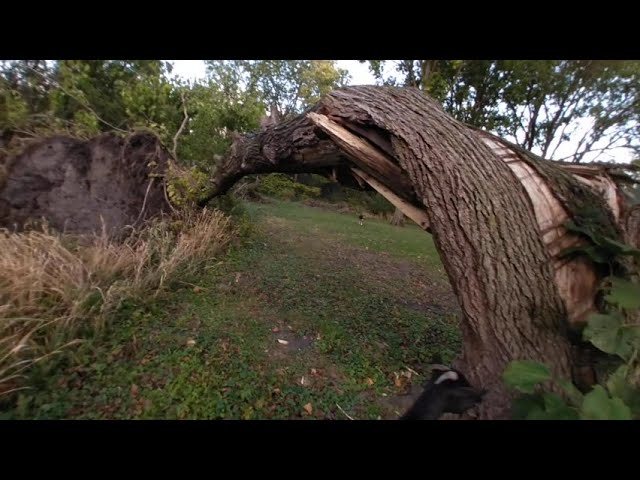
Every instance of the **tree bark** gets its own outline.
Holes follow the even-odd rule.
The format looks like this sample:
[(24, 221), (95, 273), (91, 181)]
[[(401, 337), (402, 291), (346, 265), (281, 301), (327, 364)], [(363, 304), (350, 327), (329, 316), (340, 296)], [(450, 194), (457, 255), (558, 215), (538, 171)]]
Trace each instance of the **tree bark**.
[(396, 208), (392, 217), (390, 221), (391, 225), (403, 227), (404, 225), (405, 216), (403, 212), (398, 208)]
[[(424, 210), (428, 223), (452, 286), (462, 308), (463, 353), (457, 364), (473, 384), (489, 390), (476, 415), (483, 420), (508, 418), (512, 396), (503, 386), (502, 373), (510, 360), (529, 359), (544, 362), (560, 377), (570, 378), (572, 373), (572, 349), (567, 337), (569, 294), (559, 286), (565, 280), (571, 283), (579, 273), (591, 268), (563, 271), (568, 280), (558, 275), (555, 255), (560, 250), (551, 248), (548, 233), (540, 227), (544, 212), (533, 200), (537, 183), (548, 182), (549, 193), (559, 205), (556, 210), (567, 209), (566, 196), (587, 189), (568, 173), (559, 172), (557, 181), (550, 180), (552, 173), (562, 169), (547, 162), (542, 166), (527, 157), (526, 174), (520, 175), (510, 159), (497, 154), (503, 146), (492, 148), (479, 132), (457, 121), (443, 111), (439, 105), (416, 89), (366, 86), (340, 89), (324, 97), (312, 110), (353, 132), (376, 132), (362, 140), (378, 152), (366, 154), (364, 149), (354, 150), (339, 138), (328, 139), (326, 131), (312, 123), (308, 114), (236, 142), (222, 167), (213, 178), (214, 194), (222, 192), (241, 176), (248, 173), (318, 171), (331, 166), (340, 169), (351, 162), (355, 163), (396, 195)], [(401, 178), (389, 178), (390, 168), (376, 169), (383, 161), (373, 161), (374, 157), (391, 159)], [(552, 224), (555, 241), (565, 239), (557, 224)], [(591, 284), (579, 294), (581, 300), (593, 294)], [(596, 206), (606, 209), (605, 203), (596, 201)], [(527, 178), (535, 178), (533, 186), (527, 184)]]

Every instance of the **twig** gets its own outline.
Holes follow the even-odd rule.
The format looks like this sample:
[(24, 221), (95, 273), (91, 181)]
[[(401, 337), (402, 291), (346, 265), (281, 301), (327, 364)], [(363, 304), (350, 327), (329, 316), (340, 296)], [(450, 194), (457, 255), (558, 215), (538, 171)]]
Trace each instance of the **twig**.
[(355, 420), (355, 419), (345, 412), (340, 405), (336, 403), (337, 408), (350, 420)]
[(165, 199), (170, 208), (174, 214), (177, 214), (177, 210), (174, 208), (169, 199), (167, 193), (167, 185), (166, 178), (163, 178), (163, 191)]
[(135, 225), (139, 222), (143, 215), (145, 209), (148, 196), (151, 187), (155, 179), (155, 177), (151, 177), (145, 194), (141, 210), (136, 220), (133, 225)]
[(189, 119), (184, 91), (181, 94), (182, 104), (183, 108), (184, 116), (183, 120), (178, 130), (173, 138), (173, 145), (172, 154), (174, 159), (177, 159), (177, 145), (178, 139), (180, 135), (185, 127)]

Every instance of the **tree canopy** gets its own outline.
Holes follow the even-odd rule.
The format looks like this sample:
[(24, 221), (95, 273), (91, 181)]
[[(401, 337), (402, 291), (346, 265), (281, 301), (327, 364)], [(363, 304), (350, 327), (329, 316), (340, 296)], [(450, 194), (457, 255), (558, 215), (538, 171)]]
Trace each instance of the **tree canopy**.
[[(177, 141), (177, 156), (181, 162), (208, 170), (231, 143), (232, 132), (243, 134), (259, 128), (261, 120), (269, 110), (282, 118), (296, 114), (310, 107), (329, 91), (352, 82), (348, 72), (330, 60), (206, 60), (207, 77), (191, 84), (172, 74), (172, 63), (158, 60), (15, 60), (0, 62), (0, 128), (5, 139), (7, 132), (29, 135), (63, 132), (86, 137), (105, 131), (140, 129), (151, 129), (169, 146)], [(380, 84), (415, 86), (428, 93), (458, 120), (495, 133), (546, 158), (576, 162), (609, 159), (613, 153), (625, 151), (630, 159), (639, 158), (640, 62), (591, 60), (364, 60)]]
[(635, 61), (569, 60), (401, 60), (393, 62), (374, 60), (368, 62), (371, 71), (380, 83), (392, 85), (404, 84), (420, 88), (438, 100), (446, 111), (459, 120), (508, 138), (522, 147), (546, 158), (576, 162), (607, 159), (608, 154), (625, 148), (634, 159), (640, 150), (640, 63)]

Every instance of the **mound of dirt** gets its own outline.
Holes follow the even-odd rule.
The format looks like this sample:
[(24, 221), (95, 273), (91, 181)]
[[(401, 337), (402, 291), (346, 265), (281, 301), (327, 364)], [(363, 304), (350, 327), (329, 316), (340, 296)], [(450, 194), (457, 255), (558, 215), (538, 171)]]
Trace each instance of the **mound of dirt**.
[(155, 135), (146, 132), (133, 134), (124, 138), (110, 133), (104, 134), (87, 141), (66, 137), (53, 137), (29, 146), (20, 154), (5, 161), (3, 174), (0, 178), (0, 227), (21, 230), (31, 222), (45, 219), (51, 227), (61, 231), (77, 233), (99, 232), (104, 224), (109, 234), (118, 234), (126, 225), (139, 225), (144, 220), (170, 209), (165, 197), (161, 175), (167, 170), (169, 154)]

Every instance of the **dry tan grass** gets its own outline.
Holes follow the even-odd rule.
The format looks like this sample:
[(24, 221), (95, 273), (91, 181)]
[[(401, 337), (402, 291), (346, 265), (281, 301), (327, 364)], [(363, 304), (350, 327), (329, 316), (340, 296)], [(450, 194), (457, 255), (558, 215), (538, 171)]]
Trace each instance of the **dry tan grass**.
[(193, 272), (227, 245), (233, 235), (230, 219), (218, 211), (203, 211), (183, 213), (158, 220), (143, 230), (133, 232), (124, 241), (114, 242), (104, 233), (92, 237), (82, 236), (72, 237), (49, 231), (45, 226), (39, 230), (20, 233), (0, 231), (0, 395), (19, 389), (25, 373), (30, 365), (55, 353), (72, 343), (80, 330), (101, 328), (110, 313), (125, 299), (153, 295), (161, 291), (168, 280)]

